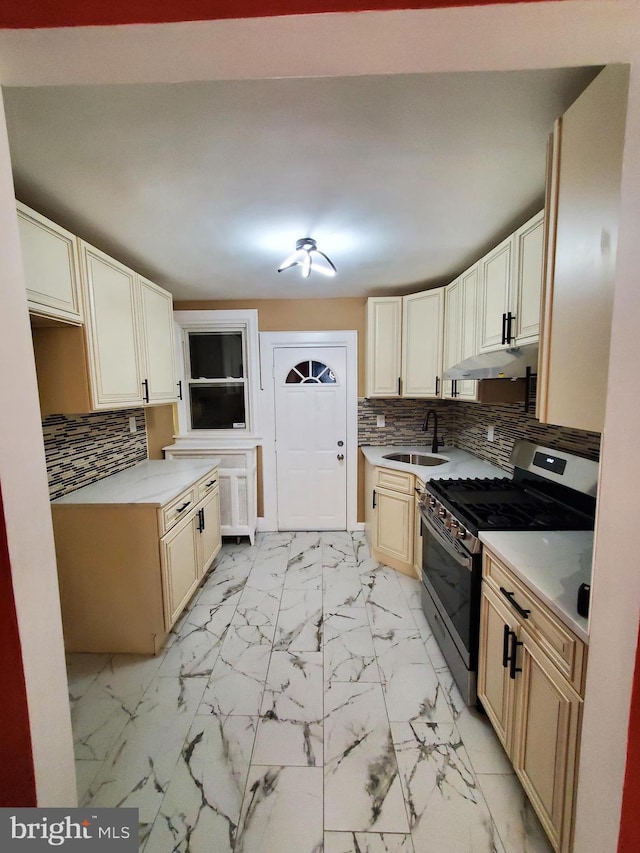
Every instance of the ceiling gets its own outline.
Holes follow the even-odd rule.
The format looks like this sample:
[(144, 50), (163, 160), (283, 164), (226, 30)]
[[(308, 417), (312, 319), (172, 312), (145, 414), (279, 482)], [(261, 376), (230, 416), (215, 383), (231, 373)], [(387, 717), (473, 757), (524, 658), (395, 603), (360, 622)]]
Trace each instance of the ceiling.
[[(555, 118), (564, 112), (591, 80), (598, 69), (584, 69), (233, 81), (164, 85), (78, 86), (4, 89), (4, 95), (17, 197), (170, 290), (180, 300), (335, 297), (403, 293), (447, 283), (543, 205), (546, 140)], [(313, 237), (339, 268), (336, 278), (314, 275), (305, 281), (295, 268), (279, 274), (276, 267), (293, 251), (296, 238)]]

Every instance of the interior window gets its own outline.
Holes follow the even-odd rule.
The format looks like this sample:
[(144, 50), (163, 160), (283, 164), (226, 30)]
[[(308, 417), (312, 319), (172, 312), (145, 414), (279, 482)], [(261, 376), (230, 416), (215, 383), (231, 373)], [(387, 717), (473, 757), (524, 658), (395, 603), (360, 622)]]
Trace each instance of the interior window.
[(189, 388), (190, 428), (194, 430), (217, 430), (246, 429), (247, 393), (245, 370), (245, 348), (244, 331), (226, 331), (188, 332), (186, 337), (189, 375), (187, 380)]

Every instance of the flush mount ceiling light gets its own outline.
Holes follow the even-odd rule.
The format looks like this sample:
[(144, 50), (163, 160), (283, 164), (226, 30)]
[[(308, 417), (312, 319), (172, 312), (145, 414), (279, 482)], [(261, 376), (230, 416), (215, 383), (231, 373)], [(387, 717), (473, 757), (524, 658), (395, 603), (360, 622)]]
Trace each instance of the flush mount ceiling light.
[(306, 278), (310, 275), (312, 269), (328, 276), (334, 276), (337, 271), (335, 266), (326, 254), (317, 249), (316, 241), (312, 238), (306, 237), (296, 241), (296, 251), (284, 261), (278, 269), (278, 273), (295, 266), (302, 266), (302, 276)]

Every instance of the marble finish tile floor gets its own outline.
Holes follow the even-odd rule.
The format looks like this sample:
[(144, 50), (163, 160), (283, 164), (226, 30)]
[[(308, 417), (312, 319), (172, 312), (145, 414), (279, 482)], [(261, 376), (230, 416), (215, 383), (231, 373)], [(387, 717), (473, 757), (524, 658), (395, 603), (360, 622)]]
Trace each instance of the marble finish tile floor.
[(92, 654), (69, 655), (68, 672), (80, 804), (97, 806), (137, 806), (140, 811), (140, 850), (146, 853), (478, 853), (550, 853), (551, 848), (487, 720), (478, 711), (465, 707), (420, 607), (419, 582), (374, 562), (361, 532), (259, 533), (255, 543), (225, 544), (210, 573), (178, 621), (163, 651), (156, 657)]

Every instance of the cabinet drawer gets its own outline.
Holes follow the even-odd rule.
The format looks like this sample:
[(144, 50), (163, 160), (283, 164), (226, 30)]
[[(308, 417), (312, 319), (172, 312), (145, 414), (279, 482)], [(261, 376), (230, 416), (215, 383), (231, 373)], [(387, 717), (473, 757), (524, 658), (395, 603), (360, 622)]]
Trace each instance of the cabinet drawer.
[(218, 486), (219, 480), (218, 469), (216, 468), (209, 472), (196, 484), (196, 493), (198, 501)]
[(376, 468), (375, 486), (386, 488), (406, 494), (411, 494), (413, 491), (414, 475), (408, 473), (382, 468)]
[(179, 496), (161, 509), (161, 522), (162, 532), (165, 533), (175, 524), (189, 513), (193, 508), (197, 502), (196, 495), (196, 485), (180, 494)]
[[(582, 694), (583, 682), (586, 660), (586, 645), (566, 627), (562, 623), (510, 570), (485, 551), (483, 562), (483, 577), (495, 590), (505, 602), (518, 620), (536, 640), (554, 664), (578, 692)], [(528, 611), (526, 618), (517, 609)], [(505, 592), (512, 593), (508, 597)]]

